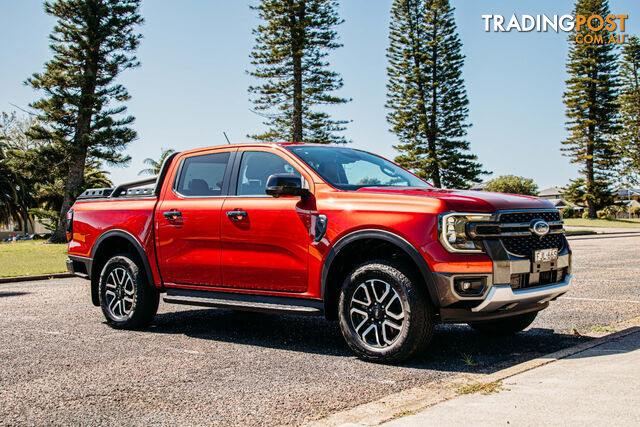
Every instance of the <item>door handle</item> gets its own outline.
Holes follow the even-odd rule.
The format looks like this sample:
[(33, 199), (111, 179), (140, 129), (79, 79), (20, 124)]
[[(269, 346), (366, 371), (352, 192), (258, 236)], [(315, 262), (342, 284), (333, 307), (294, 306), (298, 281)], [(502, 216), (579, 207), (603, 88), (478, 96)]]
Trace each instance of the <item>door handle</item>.
[(227, 217), (233, 220), (240, 220), (242, 219), (248, 215), (246, 211), (238, 210), (234, 210), (230, 211), (226, 212)]
[(163, 215), (166, 219), (171, 220), (175, 220), (182, 217), (182, 215), (180, 211), (172, 210), (170, 211), (163, 212)]

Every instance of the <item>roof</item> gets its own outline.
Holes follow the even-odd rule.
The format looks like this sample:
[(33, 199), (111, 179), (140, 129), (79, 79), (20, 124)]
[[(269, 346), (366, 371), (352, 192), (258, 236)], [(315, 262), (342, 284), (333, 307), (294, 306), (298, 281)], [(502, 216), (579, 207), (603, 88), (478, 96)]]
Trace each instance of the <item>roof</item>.
[(640, 202), (636, 201), (638, 200), (622, 200), (622, 202), (626, 207), (630, 207), (629, 206), (633, 208), (635, 207), (639, 207), (640, 206)]
[(539, 197), (544, 196), (560, 196), (562, 193), (562, 189), (557, 187), (551, 187), (546, 189), (539, 191), (538, 195)]
[(245, 142), (247, 143), (242, 143), (220, 144), (211, 146), (201, 147), (191, 149), (183, 151), (182, 153), (190, 154), (215, 148), (234, 147), (244, 148), (251, 147), (276, 147), (299, 146), (320, 146), (324, 147), (347, 148), (352, 148), (334, 144), (303, 143), (291, 142)]
[(490, 181), (485, 181), (483, 182), (475, 184), (468, 189), (476, 191), (481, 191), (488, 185)]
[(640, 189), (634, 188), (622, 188), (617, 190), (617, 196), (620, 197), (628, 197), (630, 194), (632, 197), (636, 196), (640, 196)]
[(236, 147), (244, 148), (247, 147), (271, 147), (276, 146), (299, 145), (325, 145), (323, 144), (305, 144), (298, 142), (238, 142), (240, 143), (222, 144), (212, 145), (205, 147), (191, 148), (193, 149), (182, 151), (182, 153), (190, 154), (212, 149), (213, 148)]

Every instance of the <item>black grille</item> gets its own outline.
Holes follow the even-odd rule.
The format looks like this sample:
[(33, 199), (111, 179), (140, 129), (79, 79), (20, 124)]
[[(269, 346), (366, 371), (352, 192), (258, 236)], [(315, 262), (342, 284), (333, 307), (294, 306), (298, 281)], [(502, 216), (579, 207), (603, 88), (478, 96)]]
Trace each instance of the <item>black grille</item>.
[(544, 249), (557, 248), (560, 252), (563, 248), (564, 244), (564, 235), (560, 234), (549, 234), (541, 238), (535, 235), (507, 237), (502, 237), (501, 240), (507, 251), (515, 255), (526, 257), (530, 257), (535, 250)]
[(551, 211), (532, 211), (510, 212), (500, 214), (499, 219), (500, 223), (528, 223), (534, 219), (542, 219), (546, 221), (556, 221), (560, 220), (560, 212), (556, 210)]
[(512, 289), (520, 289), (541, 286), (562, 281), (565, 277), (567, 273), (566, 267), (562, 269), (545, 271), (536, 274), (524, 273), (511, 275), (510, 285)]

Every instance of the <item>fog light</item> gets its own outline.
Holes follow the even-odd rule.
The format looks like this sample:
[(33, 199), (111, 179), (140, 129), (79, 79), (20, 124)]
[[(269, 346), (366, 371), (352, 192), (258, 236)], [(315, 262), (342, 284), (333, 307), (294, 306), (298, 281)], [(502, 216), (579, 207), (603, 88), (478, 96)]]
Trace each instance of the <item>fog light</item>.
[(454, 288), (457, 293), (462, 296), (479, 296), (484, 292), (485, 288), (486, 278), (469, 278), (465, 277), (463, 278), (458, 278), (454, 279)]

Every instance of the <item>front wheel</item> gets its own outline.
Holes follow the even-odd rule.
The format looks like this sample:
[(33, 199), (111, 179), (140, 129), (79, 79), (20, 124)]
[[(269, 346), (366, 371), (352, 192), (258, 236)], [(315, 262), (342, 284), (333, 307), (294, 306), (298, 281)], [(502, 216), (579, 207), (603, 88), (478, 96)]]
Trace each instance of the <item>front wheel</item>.
[(412, 269), (406, 265), (384, 260), (368, 261), (357, 267), (346, 279), (342, 287), (339, 300), (339, 321), (342, 333), (349, 347), (361, 358), (368, 361), (387, 363), (397, 363), (410, 358), (423, 350), (432, 338), (435, 324), (433, 313), (424, 288)]
[(156, 288), (149, 285), (141, 263), (135, 254), (120, 254), (109, 259), (103, 268), (100, 277), (100, 304), (104, 315), (108, 323), (113, 327), (121, 329), (134, 329), (146, 326), (152, 321), (157, 311), (159, 300), (159, 294)]
[(536, 311), (495, 320), (474, 322), (467, 323), (475, 330), (484, 334), (491, 335), (510, 335), (522, 331), (532, 324), (539, 312)]

